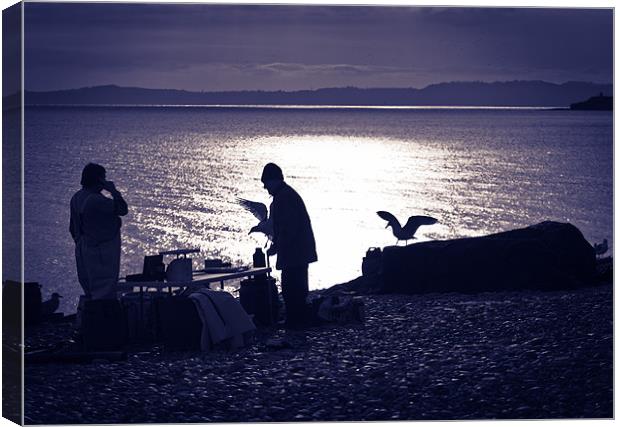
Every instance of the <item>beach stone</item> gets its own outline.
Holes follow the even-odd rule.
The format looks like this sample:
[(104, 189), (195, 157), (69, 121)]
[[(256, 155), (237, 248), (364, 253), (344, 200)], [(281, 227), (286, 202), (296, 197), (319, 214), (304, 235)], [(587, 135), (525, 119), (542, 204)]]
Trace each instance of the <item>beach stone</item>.
[[(34, 424), (123, 423), (228, 423), (256, 421), (291, 422), (297, 414), (301, 421), (391, 420), (397, 413), (401, 420), (524, 418), (607, 418), (613, 415), (613, 286), (598, 287), (556, 292), (519, 291), (478, 293), (466, 295), (457, 293), (364, 295), (367, 312), (377, 320), (360, 329), (331, 325), (309, 329), (306, 334), (309, 347), (266, 353), (264, 343), (270, 338), (283, 335), (283, 331), (266, 331), (259, 346), (238, 352), (186, 353), (163, 353), (144, 362), (134, 358), (102, 367), (90, 364), (26, 364), (25, 412)], [(51, 334), (46, 333), (31, 341), (39, 347)]]

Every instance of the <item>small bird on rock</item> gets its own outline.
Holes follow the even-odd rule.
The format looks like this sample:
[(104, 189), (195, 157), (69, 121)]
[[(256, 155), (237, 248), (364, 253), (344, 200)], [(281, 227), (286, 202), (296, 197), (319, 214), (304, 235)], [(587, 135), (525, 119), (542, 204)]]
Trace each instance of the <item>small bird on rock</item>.
[(594, 247), (595, 254), (597, 257), (601, 256), (607, 252), (608, 250), (608, 243), (607, 239), (604, 239), (602, 243), (594, 244), (593, 249)]
[(411, 216), (403, 228), (400, 224), (396, 217), (387, 211), (378, 211), (377, 213), (380, 217), (388, 222), (386, 228), (391, 226), (393, 234), (397, 239), (397, 243), (401, 240), (405, 240), (406, 244), (409, 239), (415, 239), (414, 235), (419, 227), (422, 225), (431, 225), (437, 223), (438, 220), (429, 216)]
[(268, 211), (265, 204), (241, 198), (236, 198), (237, 203), (253, 214), (259, 221), (259, 223), (251, 228), (248, 234), (255, 232), (264, 233), (270, 241), (273, 236), (273, 225), (271, 220), (268, 216)]
[(52, 294), (50, 299), (45, 301), (41, 303), (41, 312), (42, 316), (50, 316), (58, 309), (60, 300), (59, 299), (63, 297), (56, 292), (52, 293)]

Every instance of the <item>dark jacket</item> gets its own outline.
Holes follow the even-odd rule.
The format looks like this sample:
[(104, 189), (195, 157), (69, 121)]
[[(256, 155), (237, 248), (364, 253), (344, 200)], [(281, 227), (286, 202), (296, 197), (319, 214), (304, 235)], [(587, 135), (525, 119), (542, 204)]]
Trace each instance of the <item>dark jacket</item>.
[(306, 266), (310, 263), (317, 261), (315, 242), (310, 219), (303, 201), (297, 192), (287, 184), (283, 183), (274, 196), (270, 211), (270, 216), (273, 221), (273, 227), (274, 233), (273, 242), (277, 255), (276, 269), (280, 270)]
[(84, 188), (75, 193), (70, 202), (70, 232), (76, 244), (82, 238), (86, 238), (91, 246), (108, 241), (113, 240), (118, 234), (120, 230), (122, 222), (120, 216), (125, 216), (128, 212), (128, 208), (127, 204), (120, 194), (111, 199), (96, 191), (88, 190)]

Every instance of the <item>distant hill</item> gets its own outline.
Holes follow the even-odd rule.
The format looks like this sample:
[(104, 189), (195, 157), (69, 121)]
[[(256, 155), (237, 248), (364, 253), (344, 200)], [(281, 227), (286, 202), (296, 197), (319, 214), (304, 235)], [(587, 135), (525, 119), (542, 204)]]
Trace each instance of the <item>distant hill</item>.
[[(217, 92), (193, 92), (178, 90), (123, 87), (113, 85), (44, 92), (25, 91), (25, 105), (100, 105), (104, 104), (123, 105), (284, 105), (419, 106), (522, 106), (565, 107), (599, 93), (612, 95), (612, 85), (581, 82), (570, 82), (559, 84), (540, 81), (511, 81), (490, 83), (478, 82), (453, 82), (430, 85), (422, 89), (408, 88), (370, 88), (366, 89), (350, 87), (295, 91), (239, 91)], [(5, 106), (12, 104), (19, 99), (14, 94), (14, 99), (5, 97)]]

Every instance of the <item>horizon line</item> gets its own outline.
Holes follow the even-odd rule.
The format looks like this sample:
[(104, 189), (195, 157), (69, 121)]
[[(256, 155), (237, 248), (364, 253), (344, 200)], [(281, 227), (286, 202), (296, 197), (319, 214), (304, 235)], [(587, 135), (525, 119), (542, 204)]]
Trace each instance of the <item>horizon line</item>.
[[(515, 83), (542, 83), (560, 86), (572, 83), (578, 83), (598, 85), (613, 85), (613, 81), (608, 83), (580, 80), (568, 80), (561, 83), (557, 83), (540, 79), (524, 80), (515, 79), (513, 80), (497, 80), (493, 81), (471, 80), (457, 80), (445, 81), (429, 84), (423, 87), (402, 86), (396, 87), (380, 87), (334, 86), (322, 87), (314, 89), (293, 89), (289, 90), (277, 89), (240, 89), (218, 90), (193, 90), (169, 88), (152, 88), (136, 86), (124, 86), (116, 84), (102, 84), (98, 85), (64, 89), (56, 89), (40, 90), (24, 89), (24, 92), (40, 93), (68, 91), (74, 91), (88, 89), (107, 88), (133, 89), (150, 90), (175, 91), (193, 93), (204, 93), (202, 94), (215, 93), (244, 92), (281, 92), (285, 93), (302, 92), (306, 91), (310, 92), (322, 90), (347, 89), (370, 90), (423, 90), (433, 86), (445, 84), (486, 84), (490, 85), (494, 84)], [(5, 95), (2, 97), (11, 96), (20, 93), (20, 90), (9, 95)]]
[(74, 108), (78, 107), (83, 108), (189, 108), (222, 109), (228, 108), (237, 109), (293, 109), (302, 110), (306, 109), (310, 110), (315, 109), (366, 109), (399, 110), (511, 110), (567, 110), (570, 108), (563, 106), (461, 106), (457, 105), (453, 106), (447, 105), (405, 106), (393, 105), (395, 106), (359, 105), (323, 105), (319, 104), (315, 105), (279, 104), (27, 104), (23, 107), (48, 108)]

